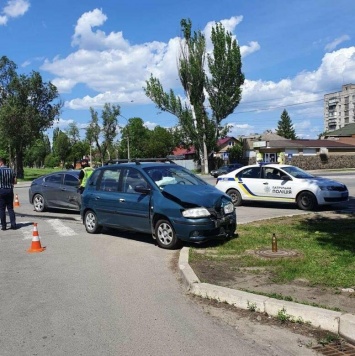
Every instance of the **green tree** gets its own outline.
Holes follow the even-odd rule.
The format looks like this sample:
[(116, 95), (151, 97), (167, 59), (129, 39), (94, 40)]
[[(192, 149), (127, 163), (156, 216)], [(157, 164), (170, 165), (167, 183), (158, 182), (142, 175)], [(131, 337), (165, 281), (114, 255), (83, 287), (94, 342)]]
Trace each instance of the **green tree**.
[[(146, 158), (147, 145), (149, 138), (149, 129), (144, 126), (144, 121), (140, 118), (135, 117), (129, 119), (126, 126), (121, 129), (121, 141), (120, 146), (122, 154), (124, 158)], [(128, 152), (128, 147), (129, 149), (129, 155)]]
[(103, 166), (106, 155), (113, 144), (114, 139), (117, 135), (118, 116), (120, 115), (120, 105), (112, 105), (108, 103), (105, 103), (101, 115), (102, 122), (100, 124), (98, 113), (92, 108), (90, 108), (91, 117), (91, 121), (87, 129), (86, 133), (86, 137), (89, 142), (95, 143), (97, 149), (100, 156), (101, 163)]
[(90, 150), (90, 145), (88, 141), (86, 140), (82, 141), (80, 138), (79, 129), (76, 123), (71, 123), (70, 122), (69, 127), (66, 131), (66, 133), (69, 139), (70, 145), (70, 153), (67, 158), (68, 162), (72, 162), (71, 164), (75, 169), (76, 165), (76, 162), (83, 157), (88, 155)]
[(45, 83), (39, 73), (34, 71), (29, 75), (22, 74), (18, 75), (16, 71), (17, 67), (15, 63), (11, 61), (4, 55), (0, 60), (0, 132), (5, 143), (9, 150), (9, 158), (14, 167), (17, 177), (24, 178), (23, 162), (24, 154), (27, 148), (31, 146), (35, 140), (41, 138), (41, 134), (53, 125), (54, 120), (57, 119), (63, 104), (58, 100), (59, 96), (57, 89), (51, 82)]
[(179, 143), (175, 138), (172, 130), (167, 129), (159, 126), (156, 126), (154, 129), (149, 131), (149, 135), (148, 140), (146, 144), (146, 148), (145, 152), (147, 157), (155, 157), (160, 158), (165, 157), (171, 154), (173, 150)]
[(51, 153), (51, 147), (49, 138), (47, 135), (43, 135), (42, 139), (37, 139), (27, 150), (24, 157), (24, 162), (27, 166), (31, 167), (35, 166), (36, 167), (42, 167), (45, 163), (45, 157)]
[[(208, 153), (214, 149), (220, 132), (221, 123), (239, 104), (241, 97), (241, 86), (244, 82), (244, 76), (241, 71), (242, 66), (239, 46), (231, 33), (227, 32), (221, 24), (217, 23), (212, 30), (211, 40), (213, 45), (213, 51), (212, 55), (206, 55), (206, 45), (205, 36), (199, 31), (192, 34), (191, 30), (192, 26), (191, 21), (183, 19), (181, 23), (183, 35), (180, 54), (178, 61), (180, 80), (189, 103), (182, 104), (180, 98), (171, 90), (165, 93), (159, 79), (152, 76), (146, 83), (145, 93), (156, 105), (160, 109), (168, 112), (178, 117), (180, 129), (184, 132), (186, 145), (193, 144), (198, 152), (205, 173), (208, 173)], [(205, 109), (205, 90), (208, 94), (210, 99), (211, 116)], [(205, 68), (205, 60), (207, 56), (208, 72)]]
[(231, 163), (236, 162), (240, 163), (242, 161), (243, 157), (243, 145), (241, 142), (237, 142), (236, 144), (227, 150), (230, 164)]
[(61, 167), (64, 168), (66, 162), (71, 150), (69, 137), (68, 137), (66, 133), (60, 130), (56, 132), (55, 140), (53, 142), (53, 152), (55, 156), (56, 156), (60, 159)]
[(297, 139), (297, 137), (291, 120), (289, 116), (287, 111), (284, 109), (278, 122), (278, 126), (276, 130), (276, 132), (278, 135), (288, 139)]

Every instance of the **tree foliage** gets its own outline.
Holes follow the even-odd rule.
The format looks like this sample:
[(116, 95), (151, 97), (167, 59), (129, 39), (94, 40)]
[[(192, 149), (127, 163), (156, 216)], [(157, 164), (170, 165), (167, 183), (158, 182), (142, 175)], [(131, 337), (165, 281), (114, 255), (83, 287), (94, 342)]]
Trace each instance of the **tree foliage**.
[[(178, 118), (180, 127), (186, 136), (184, 141), (194, 145), (199, 154), (205, 173), (208, 173), (208, 154), (214, 149), (220, 133), (220, 124), (239, 104), (241, 97), (241, 86), (244, 82), (244, 76), (241, 71), (242, 66), (239, 46), (233, 36), (218, 22), (212, 30), (211, 40), (213, 45), (213, 54), (206, 54), (206, 40), (202, 31), (192, 32), (192, 24), (190, 20), (182, 19), (181, 26), (183, 35), (178, 63), (179, 78), (188, 101), (183, 103), (180, 98), (171, 88), (169, 92), (164, 91), (159, 79), (152, 76), (146, 82), (145, 93), (156, 105), (159, 109), (169, 112)], [(206, 97), (204, 92), (208, 92), (211, 115), (205, 108)], [(208, 71), (204, 65), (207, 57)]]
[(25, 150), (33, 144), (36, 139), (40, 139), (42, 133), (53, 125), (54, 120), (58, 118), (62, 106), (57, 89), (51, 82), (45, 83), (39, 73), (34, 71), (29, 75), (22, 74), (20, 75), (16, 73), (17, 66), (4, 55), (0, 60), (0, 132), (9, 150), (9, 157), (19, 178), (23, 178), (23, 161)]
[(97, 112), (91, 106), (90, 110), (91, 116), (91, 120), (86, 132), (86, 136), (87, 140), (91, 143), (95, 143), (97, 149), (101, 160), (101, 164), (104, 164), (105, 156), (110, 153), (110, 149), (113, 144), (114, 139), (117, 135), (118, 116), (120, 115), (120, 105), (112, 105), (109, 103), (105, 103), (104, 107), (101, 113), (101, 122), (99, 121), (99, 117)]
[(70, 140), (66, 133), (60, 130), (56, 132), (55, 140), (53, 142), (53, 154), (59, 158), (61, 163), (61, 167), (64, 168), (66, 162), (71, 150), (70, 144)]
[(278, 128), (277, 126), (276, 132), (278, 135), (288, 139), (297, 139), (297, 137), (291, 119), (288, 114), (288, 112), (284, 109), (278, 122)]
[(241, 162), (243, 158), (243, 146), (242, 142), (237, 142), (237, 143), (227, 150), (229, 159), (229, 162), (233, 163), (234, 162)]

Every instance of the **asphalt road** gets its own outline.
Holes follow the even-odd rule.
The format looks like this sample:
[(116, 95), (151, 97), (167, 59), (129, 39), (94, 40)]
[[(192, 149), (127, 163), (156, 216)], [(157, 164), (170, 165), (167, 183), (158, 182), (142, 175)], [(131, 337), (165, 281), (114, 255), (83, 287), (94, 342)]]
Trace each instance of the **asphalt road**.
[[(312, 354), (310, 350), (299, 347), (299, 336), (285, 331), (259, 328), (244, 322), (237, 329), (204, 312), (202, 306), (187, 296), (173, 267), (177, 264), (177, 252), (163, 250), (155, 246), (150, 236), (109, 230), (97, 235), (91, 235), (86, 233), (77, 213), (52, 211), (44, 213), (36, 213), (28, 202), (28, 185), (18, 185), (14, 190), (19, 197), (20, 207), (16, 208), (17, 221), (21, 229), (4, 231), (0, 235), (0, 355), (222, 355), (300, 355)], [(295, 207), (245, 206), (238, 208), (238, 222), (242, 223), (250, 219), (300, 213)], [(47, 247), (44, 252), (32, 254), (27, 252), (32, 240), (33, 222), (37, 222), (41, 245)], [(354, 178), (342, 177), (349, 183), (353, 182)], [(351, 195), (355, 195), (352, 185)]]

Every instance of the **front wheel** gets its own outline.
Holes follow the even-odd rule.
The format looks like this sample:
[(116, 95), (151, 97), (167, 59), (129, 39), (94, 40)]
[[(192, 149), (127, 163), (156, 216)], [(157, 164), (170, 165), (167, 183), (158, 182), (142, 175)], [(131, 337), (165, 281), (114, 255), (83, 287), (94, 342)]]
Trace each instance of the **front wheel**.
[(168, 249), (175, 249), (181, 246), (181, 241), (177, 238), (174, 230), (170, 222), (166, 220), (160, 220), (156, 223), (155, 228), (155, 232), (157, 243), (161, 248)]
[(239, 191), (235, 189), (231, 189), (227, 191), (227, 194), (231, 197), (232, 201), (235, 206), (240, 206), (242, 203), (242, 199), (241, 195)]
[(317, 201), (316, 198), (313, 193), (309, 192), (301, 192), (298, 196), (296, 201), (298, 206), (300, 209), (309, 211), (315, 209), (317, 205)]
[(98, 233), (101, 231), (102, 227), (98, 225), (98, 220), (96, 215), (93, 211), (89, 210), (85, 213), (84, 220), (84, 224), (87, 232), (93, 234)]
[(43, 212), (45, 209), (45, 202), (44, 197), (40, 194), (35, 194), (34, 198), (33, 199), (34, 210), (38, 212)]

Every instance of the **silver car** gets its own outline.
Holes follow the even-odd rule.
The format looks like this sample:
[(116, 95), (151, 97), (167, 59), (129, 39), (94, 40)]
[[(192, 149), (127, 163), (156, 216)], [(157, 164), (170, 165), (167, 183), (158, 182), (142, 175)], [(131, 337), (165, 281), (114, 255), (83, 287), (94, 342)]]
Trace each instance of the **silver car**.
[(80, 170), (68, 170), (66, 171), (59, 171), (45, 175), (33, 180), (29, 190), (29, 202), (34, 205), (34, 210), (41, 213), (47, 209), (60, 209), (80, 211), (81, 199), (81, 194), (77, 191), (79, 186), (79, 176)]

